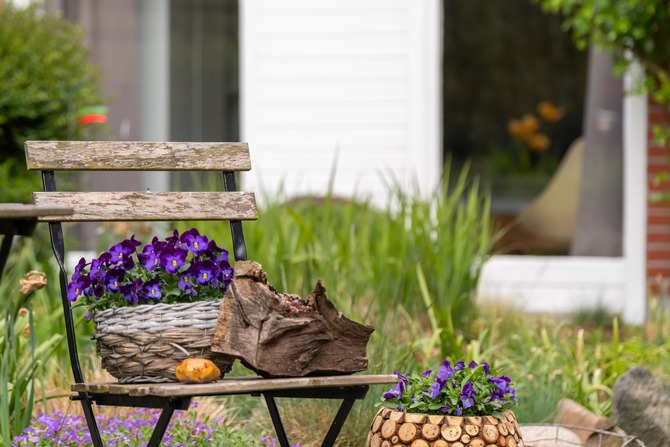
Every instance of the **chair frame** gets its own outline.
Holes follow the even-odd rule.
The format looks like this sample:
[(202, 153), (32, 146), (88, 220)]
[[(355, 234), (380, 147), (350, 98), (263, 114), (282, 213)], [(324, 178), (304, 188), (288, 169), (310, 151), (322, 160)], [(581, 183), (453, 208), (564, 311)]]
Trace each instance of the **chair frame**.
[[(56, 142), (30, 141), (25, 144), (28, 169), (42, 171), (44, 193), (33, 193), (33, 202), (39, 205), (74, 206), (74, 216), (41, 216), (40, 220), (48, 222), (52, 248), (60, 271), (59, 277), (70, 363), (74, 379), (72, 400), (80, 400), (94, 447), (104, 446), (92, 405), (153, 408), (160, 409), (161, 413), (148, 443), (150, 447), (159, 446), (175, 410), (187, 410), (193, 397), (212, 395), (227, 395), (246, 394), (264, 397), (279, 443), (283, 447), (290, 447), (275, 398), (338, 399), (342, 401), (321, 446), (333, 446), (356, 400), (365, 398), (370, 385), (395, 383), (397, 379), (394, 375), (362, 375), (281, 379), (243, 378), (225, 378), (210, 384), (195, 385), (173, 384), (144, 384), (86, 383), (79, 359), (71, 304), (67, 298), (68, 277), (65, 264), (65, 245), (62, 223), (74, 221), (100, 221), (96, 216), (84, 215), (82, 202), (73, 202), (70, 198), (62, 201), (56, 186), (55, 171), (82, 170), (119, 170), (220, 171), (223, 177), (224, 193), (238, 193), (234, 172), (251, 169), (247, 143), (153, 143), (131, 142)], [(167, 218), (165, 214), (157, 216), (135, 215), (128, 209), (121, 220), (173, 220), (229, 220), (233, 245), (233, 254), (236, 262), (248, 259), (241, 220), (256, 219), (255, 201), (251, 194), (252, 210), (241, 217), (217, 210), (206, 210), (195, 217)], [(215, 162), (205, 159), (211, 155)], [(144, 196), (151, 193), (133, 193)]]

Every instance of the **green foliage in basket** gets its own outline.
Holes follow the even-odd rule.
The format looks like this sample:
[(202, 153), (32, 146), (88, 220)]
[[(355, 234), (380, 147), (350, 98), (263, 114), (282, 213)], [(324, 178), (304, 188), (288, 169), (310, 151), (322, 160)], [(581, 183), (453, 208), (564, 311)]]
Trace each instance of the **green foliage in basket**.
[(480, 365), (473, 361), (467, 365), (461, 360), (452, 367), (450, 360), (444, 360), (437, 371), (427, 370), (422, 373), (416, 372), (404, 375), (394, 371), (399, 379), (398, 383), (390, 390), (383, 395), (384, 402), (394, 404), (399, 411), (433, 414), (442, 414), (458, 416), (478, 416), (491, 415), (499, 417), (516, 403), (516, 390), (511, 386), (509, 377), (500, 375), (485, 362)]
[(233, 270), (229, 262), (229, 252), (193, 228), (180, 234), (175, 229), (173, 235), (161, 241), (156, 237), (138, 253), (141, 242), (132, 237), (114, 245), (89, 263), (82, 257), (78, 263), (67, 287), (68, 298), (72, 303), (80, 299), (82, 304), (88, 307), (88, 319), (92, 312), (103, 310), (107, 308), (159, 303), (178, 303), (220, 299), (233, 278)]

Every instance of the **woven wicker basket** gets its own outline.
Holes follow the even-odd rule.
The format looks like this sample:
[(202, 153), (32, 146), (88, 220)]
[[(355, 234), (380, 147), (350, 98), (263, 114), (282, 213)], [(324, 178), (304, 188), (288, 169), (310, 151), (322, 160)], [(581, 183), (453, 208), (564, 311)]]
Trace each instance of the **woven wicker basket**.
[(211, 351), (211, 341), (215, 331), (221, 300), (189, 303), (145, 305), (107, 309), (93, 315), (96, 331), (93, 337), (96, 341), (97, 351), (102, 360), (102, 367), (122, 383), (176, 382), (175, 367), (184, 359), (190, 357), (200, 357), (212, 360), (223, 373), (230, 371), (234, 358)]

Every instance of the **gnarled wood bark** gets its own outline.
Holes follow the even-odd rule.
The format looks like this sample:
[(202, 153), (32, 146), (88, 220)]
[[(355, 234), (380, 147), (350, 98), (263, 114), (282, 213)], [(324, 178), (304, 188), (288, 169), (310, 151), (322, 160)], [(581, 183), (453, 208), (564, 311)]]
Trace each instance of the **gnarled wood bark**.
[(366, 345), (374, 328), (354, 322), (338, 311), (326, 296), (326, 290), (319, 280), (306, 302), (295, 295), (277, 293), (267, 281), (267, 277), (258, 263), (251, 261), (243, 261), (235, 263), (235, 278), (225, 295), (212, 344), (212, 350), (238, 358), (246, 366), (261, 375), (269, 377), (299, 377), (309, 375), (349, 374), (367, 369)]

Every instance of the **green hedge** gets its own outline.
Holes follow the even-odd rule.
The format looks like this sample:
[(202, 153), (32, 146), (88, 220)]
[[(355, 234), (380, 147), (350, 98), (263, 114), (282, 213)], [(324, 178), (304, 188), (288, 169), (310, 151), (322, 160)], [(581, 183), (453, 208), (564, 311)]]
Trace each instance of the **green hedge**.
[(77, 125), (78, 112), (82, 107), (101, 104), (98, 69), (89, 61), (89, 53), (83, 42), (83, 32), (78, 26), (35, 5), (24, 9), (6, 3), (0, 9), (0, 201), (28, 201), (30, 191), (41, 188), (39, 175), (26, 173), (23, 150), (25, 140), (78, 139), (83, 129)]

